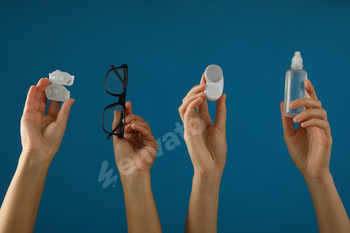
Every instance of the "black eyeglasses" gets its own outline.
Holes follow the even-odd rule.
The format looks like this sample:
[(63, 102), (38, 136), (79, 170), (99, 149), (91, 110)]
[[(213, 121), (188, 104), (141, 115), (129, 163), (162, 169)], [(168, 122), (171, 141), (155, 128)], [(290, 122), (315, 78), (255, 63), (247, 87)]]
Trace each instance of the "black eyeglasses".
[(109, 105), (105, 108), (103, 112), (102, 119), (103, 130), (108, 134), (107, 139), (114, 135), (118, 136), (118, 138), (124, 138), (125, 116), (125, 104), (126, 90), (128, 79), (128, 68), (126, 64), (121, 65), (123, 66), (117, 67), (111, 66), (112, 68), (107, 73), (105, 80), (105, 91), (109, 94), (113, 96), (118, 97), (118, 101), (114, 103)]

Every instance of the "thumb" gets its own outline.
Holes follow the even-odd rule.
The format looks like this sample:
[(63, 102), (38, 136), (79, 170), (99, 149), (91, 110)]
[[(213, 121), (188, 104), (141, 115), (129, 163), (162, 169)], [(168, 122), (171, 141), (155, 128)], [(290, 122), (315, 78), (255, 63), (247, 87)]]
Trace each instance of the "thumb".
[(284, 102), (281, 102), (280, 105), (282, 121), (282, 123), (284, 134), (284, 138), (286, 139), (294, 135), (295, 133), (294, 125), (293, 120), (294, 119), (284, 116)]
[[(121, 112), (120, 112), (117, 110), (115, 110), (114, 113), (114, 119), (112, 125), (112, 130), (114, 130), (120, 122), (121, 120)], [(119, 136), (113, 135), (113, 144), (116, 146), (122, 138), (117, 137)], [(120, 127), (113, 133), (119, 133), (121, 131), (121, 127)]]
[(66, 127), (67, 121), (69, 116), (71, 107), (75, 101), (75, 100), (71, 98), (67, 100), (62, 104), (62, 105), (60, 110), (57, 116), (57, 117), (56, 121), (63, 127), (64, 130)]
[(217, 102), (216, 107), (217, 111), (216, 112), (215, 126), (217, 127), (224, 132), (226, 132), (226, 117), (227, 113), (226, 104), (226, 94), (222, 94), (222, 95)]

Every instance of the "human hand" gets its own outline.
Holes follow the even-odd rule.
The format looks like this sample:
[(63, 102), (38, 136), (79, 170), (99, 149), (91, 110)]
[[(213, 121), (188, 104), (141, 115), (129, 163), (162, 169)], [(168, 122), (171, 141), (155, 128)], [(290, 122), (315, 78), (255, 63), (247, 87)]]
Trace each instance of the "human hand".
[[(157, 142), (152, 134), (149, 124), (142, 118), (132, 113), (132, 107), (129, 101), (125, 105), (125, 119), (124, 138), (118, 138), (117, 136), (113, 136), (113, 141), (116, 163), (120, 172), (121, 178), (131, 174), (149, 174), (151, 168), (155, 160), (158, 148)], [(121, 114), (119, 111), (115, 111), (113, 127), (114, 129), (120, 120)]]
[(204, 91), (206, 87), (205, 77), (203, 73), (200, 85), (194, 87), (188, 92), (187, 96), (183, 99), (182, 104), (179, 108), (180, 116), (184, 124), (184, 137), (194, 168), (196, 174), (200, 175), (215, 174), (219, 174), (221, 177), (226, 161), (227, 148), (226, 135), (226, 94), (223, 94), (217, 102), (216, 109), (217, 109), (215, 123), (213, 125), (208, 109), (208, 105)]
[(322, 178), (329, 174), (329, 167), (332, 143), (331, 130), (327, 118), (327, 113), (322, 107), (321, 103), (317, 98), (314, 87), (308, 79), (305, 82), (305, 88), (307, 92), (307, 98), (298, 99), (290, 103), (290, 107), (294, 109), (303, 107), (307, 108), (294, 118), (295, 123), (300, 123), (298, 128), (295, 130), (292, 118), (285, 117), (283, 114), (284, 102), (280, 103), (284, 134), (284, 138), (290, 155), (294, 163), (303, 175), (318, 179)]
[(44, 92), (46, 87), (50, 84), (50, 80), (47, 78), (41, 78), (36, 86), (31, 86), (28, 92), (27, 98), (21, 122), (21, 140), (24, 154), (30, 154), (41, 162), (50, 163), (60, 146), (66, 127), (67, 122), (71, 107), (74, 102), (72, 98), (67, 100), (63, 103), (60, 111), (59, 112), (60, 102), (54, 101), (50, 101), (50, 102), (46, 116), (45, 114), (47, 103), (47, 99)]

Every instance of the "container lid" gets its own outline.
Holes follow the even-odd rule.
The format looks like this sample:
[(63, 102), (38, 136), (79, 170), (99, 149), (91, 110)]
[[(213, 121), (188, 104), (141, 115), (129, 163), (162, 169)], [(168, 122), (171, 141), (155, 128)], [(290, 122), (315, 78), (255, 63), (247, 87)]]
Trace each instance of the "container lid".
[(66, 72), (63, 72), (59, 70), (57, 70), (49, 74), (49, 78), (51, 82), (51, 83), (55, 84), (59, 84), (63, 85), (70, 86), (73, 84), (74, 80), (74, 75), (72, 76)]

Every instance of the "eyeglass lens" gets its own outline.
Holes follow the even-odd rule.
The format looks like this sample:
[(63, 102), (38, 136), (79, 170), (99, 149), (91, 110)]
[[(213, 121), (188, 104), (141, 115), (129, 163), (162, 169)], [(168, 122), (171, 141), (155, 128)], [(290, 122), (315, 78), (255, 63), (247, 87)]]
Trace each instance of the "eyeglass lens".
[(110, 133), (118, 126), (117, 130), (114, 131), (113, 134), (119, 133), (123, 130), (123, 126), (122, 122), (124, 113), (123, 107), (121, 105), (117, 105), (110, 108), (107, 108), (104, 113), (103, 117), (104, 129), (108, 132)]
[(106, 87), (107, 91), (113, 94), (122, 94), (123, 90), (123, 87), (124, 73), (122, 68), (117, 68), (119, 69), (114, 69), (110, 70), (107, 76), (106, 85)]

